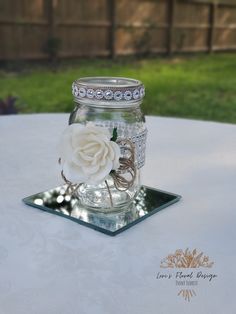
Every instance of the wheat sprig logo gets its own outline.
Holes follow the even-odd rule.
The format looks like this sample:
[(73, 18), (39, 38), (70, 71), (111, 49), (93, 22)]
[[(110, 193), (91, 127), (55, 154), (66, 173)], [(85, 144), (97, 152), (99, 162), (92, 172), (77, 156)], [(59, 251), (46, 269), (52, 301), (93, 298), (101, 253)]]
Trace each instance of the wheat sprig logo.
[(161, 261), (161, 263), (160, 267), (163, 268), (192, 268), (205, 267), (209, 268), (213, 266), (214, 262), (209, 262), (209, 257), (203, 254), (203, 252), (198, 253), (196, 249), (195, 249), (191, 252), (188, 248), (184, 251), (180, 249), (176, 250), (174, 254), (169, 254), (166, 258)]
[(185, 300), (189, 302), (191, 298), (191, 297), (196, 296), (196, 292), (192, 289), (183, 289), (179, 291), (178, 296), (182, 296)]
[[(198, 268), (202, 267), (207, 268), (211, 268), (215, 262), (211, 261), (210, 261), (209, 257), (202, 252), (198, 252), (197, 249), (193, 249), (192, 252), (189, 248), (185, 249), (187, 250), (177, 249), (174, 253), (170, 254), (162, 260), (161, 259), (160, 267), (163, 268), (173, 268), (171, 269), (178, 268)], [(194, 289), (182, 289), (178, 292), (178, 296), (182, 296), (186, 301), (191, 301), (189, 300), (193, 297), (197, 295)]]

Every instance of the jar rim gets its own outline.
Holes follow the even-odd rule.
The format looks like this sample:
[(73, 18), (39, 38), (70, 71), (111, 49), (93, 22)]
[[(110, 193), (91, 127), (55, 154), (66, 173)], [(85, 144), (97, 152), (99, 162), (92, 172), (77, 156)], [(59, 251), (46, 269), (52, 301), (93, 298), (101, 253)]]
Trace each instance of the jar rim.
[(110, 87), (108, 88), (116, 87), (120, 88), (137, 87), (143, 85), (141, 81), (132, 78), (120, 77), (99, 76), (97, 77), (83, 77), (76, 80), (75, 83), (76, 83), (82, 86), (82, 85), (86, 87)]
[(141, 81), (135, 79), (122, 77), (109, 77), (105, 76), (103, 77), (85, 77), (75, 80), (72, 85), (72, 93), (76, 101), (80, 101), (89, 100), (95, 102), (109, 102), (136, 103), (141, 101), (145, 94), (145, 90), (144, 86)]

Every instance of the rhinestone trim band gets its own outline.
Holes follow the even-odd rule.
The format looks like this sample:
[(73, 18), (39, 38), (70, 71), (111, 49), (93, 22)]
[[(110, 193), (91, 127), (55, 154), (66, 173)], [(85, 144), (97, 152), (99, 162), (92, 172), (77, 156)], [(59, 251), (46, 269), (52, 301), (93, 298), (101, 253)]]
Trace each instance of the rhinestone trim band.
[(135, 157), (137, 168), (139, 169), (144, 166), (145, 162), (145, 156), (146, 144), (147, 134), (147, 130), (146, 128), (143, 132), (139, 133), (131, 138), (131, 141), (134, 143), (135, 147)]
[(113, 87), (87, 88), (78, 86), (75, 82), (72, 85), (72, 95), (76, 98), (81, 99), (85, 99), (85, 98), (93, 100), (114, 101), (118, 102), (119, 101), (137, 101), (142, 99), (145, 95), (145, 89), (143, 85), (136, 87), (127, 89), (123, 87)]

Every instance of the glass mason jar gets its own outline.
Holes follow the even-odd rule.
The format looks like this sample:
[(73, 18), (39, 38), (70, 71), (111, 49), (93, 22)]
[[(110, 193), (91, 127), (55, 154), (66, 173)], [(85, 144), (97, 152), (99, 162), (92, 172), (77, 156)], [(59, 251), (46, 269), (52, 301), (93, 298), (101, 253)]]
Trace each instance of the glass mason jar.
[[(141, 185), (140, 178), (140, 173), (145, 161), (145, 148), (147, 132), (145, 124), (145, 118), (140, 108), (141, 103), (145, 93), (144, 85), (139, 81), (134, 79), (115, 77), (88, 77), (82, 78), (75, 81), (72, 86), (72, 93), (74, 97), (75, 107), (69, 118), (69, 124), (75, 123), (86, 124), (91, 121), (97, 126), (103, 127), (109, 129), (111, 136), (112, 137), (115, 128), (117, 132), (117, 137), (120, 143), (121, 157), (127, 156), (126, 144), (121, 142), (128, 139), (132, 144), (134, 152), (135, 177), (131, 186), (118, 188), (115, 184), (113, 176), (108, 176), (108, 178), (99, 184), (89, 184), (85, 183), (81, 184), (76, 192), (80, 205), (87, 209), (98, 212), (107, 213), (113, 213), (128, 210), (133, 200), (139, 191)], [(124, 168), (121, 172), (126, 177)]]

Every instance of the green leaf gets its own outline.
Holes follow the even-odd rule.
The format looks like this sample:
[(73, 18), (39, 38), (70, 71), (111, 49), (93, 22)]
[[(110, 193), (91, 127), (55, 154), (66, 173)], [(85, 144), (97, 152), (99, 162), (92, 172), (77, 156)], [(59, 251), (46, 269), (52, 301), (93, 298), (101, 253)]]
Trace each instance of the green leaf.
[(116, 141), (118, 136), (117, 129), (118, 128), (114, 128), (113, 131), (113, 132), (112, 136), (111, 141), (115, 141), (114, 142)]

